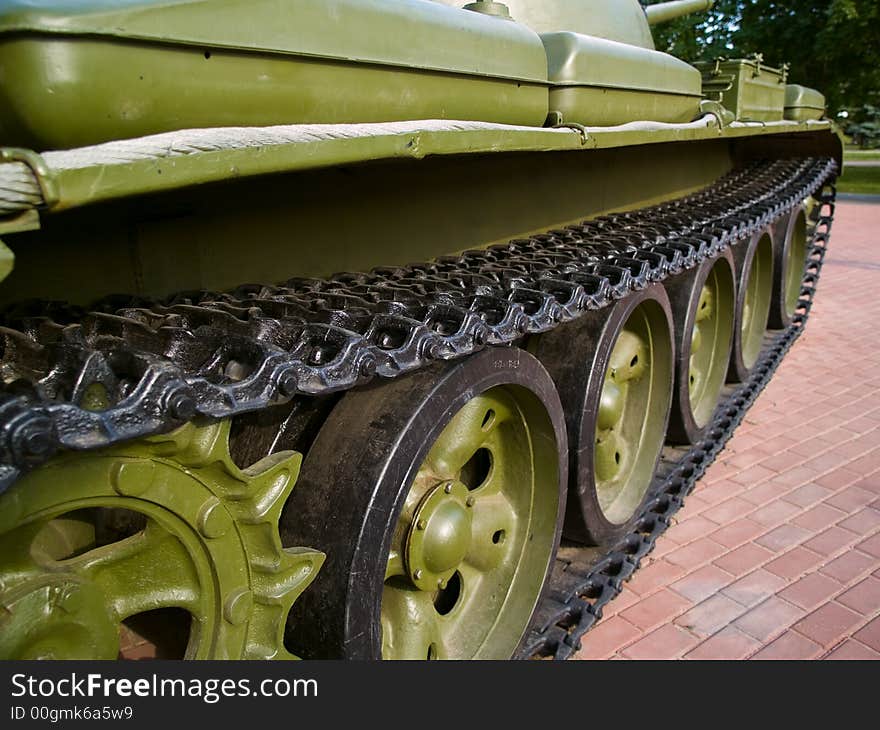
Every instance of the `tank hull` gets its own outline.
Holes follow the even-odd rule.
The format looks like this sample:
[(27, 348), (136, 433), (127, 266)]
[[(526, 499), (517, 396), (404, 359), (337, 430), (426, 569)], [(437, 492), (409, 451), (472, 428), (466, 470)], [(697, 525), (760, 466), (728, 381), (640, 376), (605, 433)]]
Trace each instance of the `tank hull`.
[[(842, 146), (832, 124), (805, 110), (783, 120), (783, 75), (738, 60), (734, 112), (702, 96), (698, 71), (651, 48), (646, 15), (635, 0), (543, 3), (528, 25), (511, 21), (501, 3), (476, 1), (467, 12), (420, 0), (194, 0), (12, 1), (0, 13), (0, 141), (60, 151), (0, 147), (0, 565), (0, 658), (115, 658), (153, 653), (163, 658), (566, 658), (639, 564), (804, 325), (827, 244)], [(655, 19), (707, 4), (690, 1), (653, 6)], [(819, 106), (820, 98), (805, 88), (792, 95), (793, 109)], [(585, 6), (597, 11), (562, 29), (552, 27)], [(133, 629), (148, 632), (148, 644), (124, 646)], [(749, 121), (754, 108), (772, 121)]]

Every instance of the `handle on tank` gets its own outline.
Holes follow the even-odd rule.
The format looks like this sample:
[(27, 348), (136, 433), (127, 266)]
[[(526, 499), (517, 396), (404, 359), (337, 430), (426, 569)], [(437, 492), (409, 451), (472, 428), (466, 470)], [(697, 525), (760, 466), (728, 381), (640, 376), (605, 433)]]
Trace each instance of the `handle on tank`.
[(670, 20), (696, 12), (701, 12), (710, 9), (714, 4), (714, 0), (675, 0), (671, 2), (664, 2), (651, 5), (646, 7), (645, 10), (649, 24), (654, 25), (666, 22)]

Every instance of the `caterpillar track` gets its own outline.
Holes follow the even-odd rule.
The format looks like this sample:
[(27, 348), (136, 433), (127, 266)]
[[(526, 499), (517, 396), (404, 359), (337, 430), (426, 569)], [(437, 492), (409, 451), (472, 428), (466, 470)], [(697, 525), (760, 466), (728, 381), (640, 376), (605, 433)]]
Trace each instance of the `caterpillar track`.
[[(665, 449), (648, 499), (629, 533), (607, 550), (563, 543), (530, 627), (515, 653), (517, 659), (570, 656), (664, 529), (690, 489), (720, 449), (800, 332), (807, 318), (833, 218), (835, 162), (823, 157), (756, 162), (735, 170), (698, 193), (649, 208), (604, 216), (581, 224), (421, 264), (315, 279), (293, 279), (278, 285), (244, 285), (227, 292), (183, 292), (163, 300), (110, 296), (86, 310), (56, 302), (24, 302), (4, 313), (3, 391), (0, 399), (0, 492), (62, 452), (99, 450), (171, 432), (185, 424), (221, 421), (239, 416), (252, 419), (290, 402), (302, 421), (300, 442), (306, 449), (335, 401), (327, 396), (424, 369), (439, 361), (460, 360), (487, 348), (521, 344), (580, 318), (586, 312), (603, 310), (658, 282), (667, 284), (781, 220), (810, 197), (817, 199), (809, 225), (809, 252), (795, 318), (785, 330), (767, 333), (762, 354), (744, 385), (728, 388), (705, 435), (691, 447)], [(262, 447), (241, 439), (239, 457), (263, 456)], [(259, 649), (250, 654), (270, 657), (274, 651)]]
[(55, 451), (94, 449), (171, 430), (195, 417), (222, 419), (266, 407), (300, 395), (322, 395), (357, 387), (377, 376), (388, 378), (414, 371), (433, 361), (461, 358), (489, 345), (499, 346), (542, 333), (695, 266), (773, 222), (809, 196), (834, 172), (834, 161), (810, 158), (751, 165), (733, 172), (698, 194), (640, 211), (616, 214), (502, 245), (406, 267), (337, 275), (326, 280), (294, 279), (278, 286), (244, 285), (231, 292), (182, 292), (162, 302), (123, 297), (101, 300), (88, 313), (62, 303), (27, 302), (6, 312), (3, 322), (5, 386), (0, 404), (0, 489), (7, 489), (20, 473), (46, 461)]
[(671, 519), (684, 504), (684, 500), (732, 435), (787, 353), (802, 333), (810, 313), (829, 241), (834, 212), (835, 191), (832, 178), (825, 181), (819, 200), (819, 212), (815, 219), (795, 317), (785, 330), (767, 333), (762, 353), (747, 382), (737, 386), (728, 386), (705, 437), (690, 448), (668, 448), (664, 450), (647, 502), (637, 520), (635, 529), (607, 551), (570, 545), (563, 548), (557, 558), (545, 596), (536, 613), (516, 657), (520, 659), (552, 658), (558, 660), (569, 659), (580, 647), (582, 638), (602, 617), (603, 608), (620, 593), (624, 582), (639, 568), (641, 560), (652, 551), (656, 541), (671, 524)]

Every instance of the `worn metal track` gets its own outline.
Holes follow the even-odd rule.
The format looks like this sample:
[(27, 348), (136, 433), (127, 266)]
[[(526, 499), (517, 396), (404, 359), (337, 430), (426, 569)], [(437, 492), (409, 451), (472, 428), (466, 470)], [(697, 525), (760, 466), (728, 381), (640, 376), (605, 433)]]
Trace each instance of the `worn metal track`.
[(24, 472), (44, 462), (60, 449), (86, 450), (171, 430), (194, 417), (223, 418), (262, 409), (300, 395), (317, 395), (352, 388), (377, 376), (391, 377), (423, 367), (431, 361), (463, 357), (486, 346), (510, 344), (527, 334), (539, 334), (695, 265), (787, 214), (835, 172), (834, 160), (803, 158), (752, 164), (736, 170), (694, 195), (636, 211), (614, 214), (523, 239), (415, 265), (334, 276), (328, 279), (292, 279), (279, 286), (245, 285), (229, 292), (183, 292), (162, 301), (128, 297), (108, 297), (88, 311), (62, 303), (26, 302), (8, 310), (0, 321), (0, 381), (0, 493)]
[(832, 180), (822, 188), (812, 224), (812, 239), (795, 317), (787, 329), (767, 334), (761, 355), (746, 383), (728, 388), (705, 437), (691, 448), (665, 449), (649, 498), (633, 530), (608, 551), (571, 545), (561, 548), (543, 597), (517, 654), (518, 659), (546, 658), (567, 659), (580, 648), (582, 638), (602, 617), (603, 608), (621, 592), (623, 584), (639, 567), (642, 559), (653, 550), (656, 540), (667, 529), (674, 514), (683, 506), (684, 500), (734, 432), (749, 408), (766, 385), (787, 352), (801, 334), (809, 316), (828, 244), (834, 212), (835, 189)]

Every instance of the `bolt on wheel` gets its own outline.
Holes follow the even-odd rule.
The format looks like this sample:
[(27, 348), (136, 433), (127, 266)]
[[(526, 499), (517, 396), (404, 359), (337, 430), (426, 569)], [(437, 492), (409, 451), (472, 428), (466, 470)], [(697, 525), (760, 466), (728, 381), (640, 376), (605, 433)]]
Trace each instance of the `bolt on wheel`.
[(412, 659), (508, 658), (515, 651), (538, 601), (558, 543), (565, 473), (565, 442), (561, 408), (550, 378), (534, 357), (514, 349), (485, 351), (453, 365), (439, 365), (390, 382), (347, 393), (331, 414), (306, 457), (301, 478), (304, 486), (290, 502), (291, 520), (283, 522), (286, 539), (299, 540), (309, 536), (329, 554), (320, 579), (291, 615), (289, 645), (309, 657)]
[(673, 279), (667, 284), (675, 325), (677, 347), (675, 387), (668, 434), (668, 439), (673, 442), (687, 444), (694, 443), (701, 438), (710, 421), (720, 397), (727, 373), (733, 339), (735, 306), (734, 264), (730, 251), (705, 261), (697, 267)]
[(771, 303), (773, 282), (773, 242), (770, 230), (765, 230), (754, 235), (747, 243), (743, 241), (734, 245), (732, 250), (737, 274), (737, 290), (734, 337), (728, 376), (730, 382), (744, 382), (757, 360), (763, 345)]
[(775, 246), (774, 265), (773, 293), (769, 319), (769, 327), (781, 330), (790, 324), (798, 304), (808, 251), (806, 205), (801, 205), (793, 211), (785, 226), (778, 230), (785, 232)]
[(668, 300), (662, 286), (656, 285), (631, 295), (604, 310), (585, 313), (581, 318), (537, 339), (534, 350), (553, 377), (565, 405), (569, 442), (578, 446), (570, 450), (570, 487), (565, 526), (565, 536), (583, 542), (603, 545), (612, 543), (629, 529), (646, 498), (665, 437), (672, 392), (672, 326)]
[(63, 455), (30, 473), (0, 497), (0, 658), (114, 659), (120, 655), (120, 635), (129, 627), (157, 626), (158, 655), (168, 658), (290, 658), (281, 641), (288, 608), (314, 576), (324, 556), (306, 549), (282, 550), (276, 526), (283, 502), (295, 482), (300, 456), (285, 451), (242, 472), (228, 458), (228, 421), (201, 427), (189, 424), (171, 434), (145, 439), (94, 453)]

